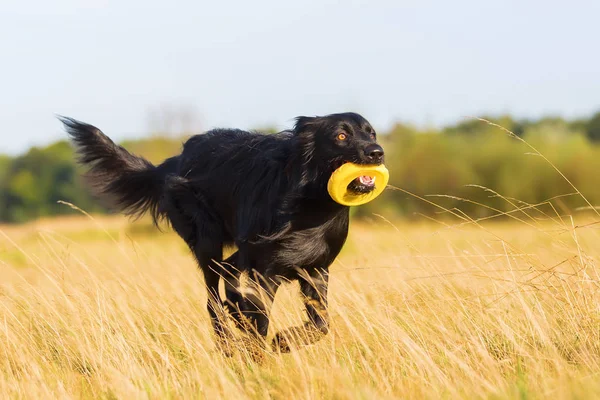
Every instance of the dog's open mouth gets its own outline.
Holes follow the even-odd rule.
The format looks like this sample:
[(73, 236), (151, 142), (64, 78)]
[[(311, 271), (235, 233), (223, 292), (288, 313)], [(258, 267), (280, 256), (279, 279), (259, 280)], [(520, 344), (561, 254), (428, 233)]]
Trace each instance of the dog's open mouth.
[(356, 193), (363, 194), (371, 192), (375, 189), (375, 177), (365, 175), (357, 178), (352, 181), (348, 186), (348, 190)]

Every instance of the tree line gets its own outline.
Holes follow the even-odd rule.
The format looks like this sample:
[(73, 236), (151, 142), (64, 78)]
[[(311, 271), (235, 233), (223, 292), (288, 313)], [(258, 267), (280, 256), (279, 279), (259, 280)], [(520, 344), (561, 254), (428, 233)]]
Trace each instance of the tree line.
[[(529, 213), (550, 215), (571, 212), (600, 204), (600, 188), (596, 176), (600, 168), (600, 112), (586, 119), (568, 120), (556, 117), (548, 117), (535, 120), (519, 120), (507, 115), (485, 119), (508, 130), (510, 134), (491, 124), (478, 120), (467, 120), (439, 129), (420, 128), (399, 122), (388, 132), (380, 132), (379, 136), (386, 151), (386, 165), (390, 171), (390, 189), (373, 202), (352, 210), (357, 217), (376, 214), (398, 217), (415, 218), (457, 215), (478, 218), (504, 213), (519, 213), (518, 209), (526, 207)], [(37, 218), (78, 212), (58, 201), (67, 201), (90, 213), (107, 213), (107, 209), (91, 196), (81, 177), (83, 170), (76, 165), (72, 147), (64, 140), (45, 147), (33, 147), (23, 154), (13, 157), (0, 155), (0, 222), (19, 223)], [(153, 137), (146, 139), (121, 143), (126, 148), (157, 163), (179, 152), (183, 138)]]

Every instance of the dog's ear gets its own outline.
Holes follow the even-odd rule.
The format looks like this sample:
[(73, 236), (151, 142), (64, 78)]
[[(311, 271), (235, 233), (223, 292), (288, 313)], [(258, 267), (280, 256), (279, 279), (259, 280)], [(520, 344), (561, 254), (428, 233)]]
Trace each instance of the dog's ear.
[(309, 162), (313, 155), (315, 143), (315, 135), (318, 128), (319, 117), (314, 117), (300, 116), (296, 118), (296, 123), (294, 127), (294, 133), (298, 139), (301, 153), (305, 162)]
[(297, 135), (305, 131), (313, 131), (319, 120), (319, 117), (314, 117), (300, 116), (296, 118), (296, 122), (294, 127), (294, 131)]
[(300, 116), (296, 118), (296, 123), (294, 127), (294, 133), (298, 139), (301, 149), (302, 154), (304, 155), (305, 161), (309, 161), (314, 151), (316, 135), (322, 123), (322, 117), (314, 117)]
[(315, 156), (316, 147), (315, 138), (317, 132), (322, 118), (316, 117), (311, 117), (301, 116), (296, 118), (296, 123), (294, 127), (294, 133), (297, 139), (298, 147), (298, 154), (302, 166), (300, 182), (299, 183), (303, 186), (316, 179), (318, 172), (314, 166), (310, 167)]

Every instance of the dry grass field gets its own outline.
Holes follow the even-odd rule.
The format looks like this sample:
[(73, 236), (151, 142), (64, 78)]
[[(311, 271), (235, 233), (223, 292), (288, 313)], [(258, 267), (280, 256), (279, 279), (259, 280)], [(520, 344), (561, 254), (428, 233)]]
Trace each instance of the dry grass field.
[[(464, 398), (600, 398), (600, 315), (598, 261), (600, 254), (600, 224), (594, 224), (594, 218), (574, 218), (545, 215), (538, 219), (530, 208), (505, 221), (394, 223), (374, 215), (371, 221), (353, 223), (347, 245), (332, 269), (330, 290), (332, 333), (319, 343), (285, 355), (266, 353), (261, 364), (251, 361), (243, 350), (226, 359), (214, 348), (201, 277), (187, 249), (173, 233), (159, 233), (143, 221), (131, 224), (121, 217), (65, 218), (0, 229), (0, 398), (66, 398), (144, 399), (183, 398), (227, 399)], [(270, 333), (301, 321), (303, 313), (297, 287), (290, 283), (277, 294)]]

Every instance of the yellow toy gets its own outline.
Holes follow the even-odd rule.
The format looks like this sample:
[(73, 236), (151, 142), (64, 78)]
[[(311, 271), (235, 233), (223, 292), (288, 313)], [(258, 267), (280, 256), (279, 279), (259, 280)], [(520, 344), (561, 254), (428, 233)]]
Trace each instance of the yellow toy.
[[(372, 200), (381, 194), (386, 187), (389, 180), (389, 173), (387, 169), (384, 165), (372, 166), (374, 165), (362, 165), (350, 163), (345, 163), (333, 172), (328, 182), (328, 191), (332, 199), (338, 203), (347, 206), (356, 206), (364, 204)], [(367, 193), (356, 193), (348, 189), (348, 185), (355, 179), (359, 179), (362, 184), (374, 184), (374, 189)]]

